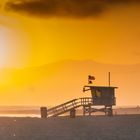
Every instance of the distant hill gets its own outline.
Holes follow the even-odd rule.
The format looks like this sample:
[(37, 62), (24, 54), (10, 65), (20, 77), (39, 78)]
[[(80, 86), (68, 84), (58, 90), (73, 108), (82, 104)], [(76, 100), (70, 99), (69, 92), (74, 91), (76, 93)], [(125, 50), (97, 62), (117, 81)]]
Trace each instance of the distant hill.
[(117, 90), (117, 101), (118, 105), (140, 105), (140, 91), (139, 87), (140, 79), (140, 64), (132, 65), (116, 65), (97, 63), (93, 61), (87, 60), (81, 61), (69, 60), (65, 60), (67, 61), (62, 61), (55, 63), (42, 66), (23, 69), (1, 69), (0, 72), (1, 80), (0, 78), (1, 90), (1, 104), (6, 104), (6, 98), (10, 97), (9, 98), (13, 99), (13, 104), (16, 98), (16, 104), (31, 105), (52, 105), (60, 103), (68, 100), (74, 98), (85, 96), (90, 96), (90, 93), (82, 93), (82, 88), (87, 82), (87, 77), (89, 74), (94, 75), (96, 79), (94, 82), (95, 85), (108, 85), (108, 72), (111, 72), (111, 85), (120, 87)]

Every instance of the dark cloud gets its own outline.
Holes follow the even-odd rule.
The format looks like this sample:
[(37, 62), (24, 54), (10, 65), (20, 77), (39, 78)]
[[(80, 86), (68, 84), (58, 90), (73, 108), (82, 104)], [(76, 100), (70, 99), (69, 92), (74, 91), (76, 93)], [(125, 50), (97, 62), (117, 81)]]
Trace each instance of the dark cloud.
[(12, 0), (8, 2), (7, 1), (5, 8), (7, 10), (12, 10), (18, 12), (29, 14), (37, 16), (46, 16), (51, 17), (55, 16), (59, 17), (87, 17), (98, 16), (103, 13), (111, 7), (116, 5), (133, 3), (135, 2), (139, 3), (140, 1), (140, 0)]

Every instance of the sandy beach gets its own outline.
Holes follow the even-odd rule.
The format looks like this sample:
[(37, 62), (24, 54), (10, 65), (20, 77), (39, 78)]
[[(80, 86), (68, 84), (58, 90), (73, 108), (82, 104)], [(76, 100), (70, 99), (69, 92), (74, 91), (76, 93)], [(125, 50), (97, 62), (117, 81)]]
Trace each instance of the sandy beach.
[(133, 140), (139, 140), (140, 138), (140, 115), (118, 115), (113, 117), (101, 116), (89, 116), (83, 117), (81, 116), (74, 119), (67, 117), (61, 117), (44, 119), (36, 118), (31, 118), (1, 117), (0, 120), (0, 140)]

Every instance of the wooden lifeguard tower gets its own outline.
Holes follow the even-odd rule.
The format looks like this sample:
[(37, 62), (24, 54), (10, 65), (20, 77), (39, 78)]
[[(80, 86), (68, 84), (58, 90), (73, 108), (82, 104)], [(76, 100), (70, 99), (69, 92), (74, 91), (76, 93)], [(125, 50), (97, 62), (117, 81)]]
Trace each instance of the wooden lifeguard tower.
[[(92, 103), (90, 108), (87, 108), (85, 105), (84, 109), (85, 113), (87, 111), (93, 112), (102, 111), (100, 112), (105, 112), (106, 115), (111, 116), (113, 115), (112, 106), (116, 105), (115, 89), (118, 87), (114, 87), (110, 86), (110, 72), (109, 74), (109, 86), (96, 86), (92, 85), (92, 81), (96, 79), (94, 77), (89, 75), (88, 78), (88, 85), (83, 87), (83, 92), (90, 90), (91, 92), (92, 99)], [(103, 108), (99, 108), (100, 105)]]
[(89, 75), (88, 78), (88, 85), (84, 86), (83, 88), (83, 92), (87, 91), (91, 91), (91, 97), (85, 97), (71, 100), (62, 104), (56, 106), (48, 109), (45, 107), (41, 107), (41, 118), (55, 117), (63, 114), (67, 112), (70, 112), (70, 116), (71, 118), (75, 118), (76, 116), (76, 109), (80, 107), (83, 107), (83, 115), (87, 115), (85, 114), (92, 115), (90, 114), (96, 112), (100, 111), (105, 113), (105, 115), (111, 116), (113, 115), (112, 106), (116, 105), (115, 89), (118, 87), (114, 87), (110, 86), (110, 72), (109, 74), (109, 86), (94, 86), (92, 83), (93, 79), (94, 80), (96, 79), (94, 77)]

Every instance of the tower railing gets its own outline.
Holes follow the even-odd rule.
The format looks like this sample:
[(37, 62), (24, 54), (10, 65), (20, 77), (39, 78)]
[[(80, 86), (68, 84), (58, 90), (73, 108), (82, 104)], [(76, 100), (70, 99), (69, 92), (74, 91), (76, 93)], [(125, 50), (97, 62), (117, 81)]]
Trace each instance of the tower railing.
[(90, 105), (94, 102), (92, 102), (92, 98), (90, 97), (83, 97), (85, 98), (80, 98), (71, 100), (62, 104), (58, 105), (47, 110), (47, 116), (49, 117), (53, 117), (64, 114), (65, 113), (71, 110), (82, 106)]

